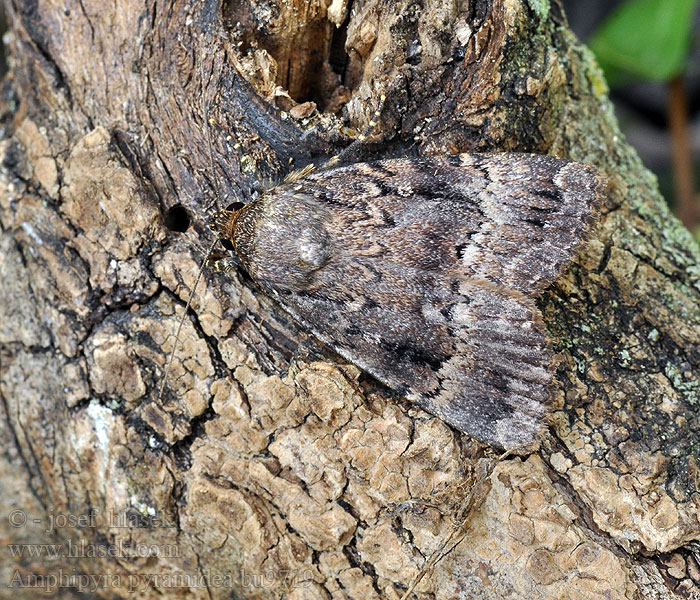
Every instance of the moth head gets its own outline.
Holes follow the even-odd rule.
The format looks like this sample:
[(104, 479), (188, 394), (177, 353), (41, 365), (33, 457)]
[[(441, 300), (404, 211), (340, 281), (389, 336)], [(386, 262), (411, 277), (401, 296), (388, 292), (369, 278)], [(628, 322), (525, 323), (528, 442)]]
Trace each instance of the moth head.
[(233, 227), (238, 214), (245, 204), (241, 202), (235, 202), (228, 205), (226, 209), (219, 212), (215, 215), (213, 223), (213, 229), (222, 243), (227, 249), (232, 250), (229, 246), (231, 243), (231, 236)]

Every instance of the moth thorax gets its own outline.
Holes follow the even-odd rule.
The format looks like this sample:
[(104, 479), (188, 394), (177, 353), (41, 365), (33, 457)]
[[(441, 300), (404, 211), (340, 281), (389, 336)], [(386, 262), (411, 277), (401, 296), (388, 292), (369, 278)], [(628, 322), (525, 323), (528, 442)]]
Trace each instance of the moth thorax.
[(329, 249), (328, 238), (325, 230), (320, 230), (316, 227), (307, 227), (301, 231), (296, 241), (296, 245), (298, 250), (300, 266), (304, 266), (311, 270), (316, 270), (324, 265), (329, 255)]
[(235, 221), (232, 237), (235, 250), (249, 274), (254, 279), (277, 288), (298, 291), (307, 289), (313, 285), (315, 272), (322, 268), (329, 259), (331, 244), (321, 216), (289, 202), (283, 196), (252, 203), (241, 210)]

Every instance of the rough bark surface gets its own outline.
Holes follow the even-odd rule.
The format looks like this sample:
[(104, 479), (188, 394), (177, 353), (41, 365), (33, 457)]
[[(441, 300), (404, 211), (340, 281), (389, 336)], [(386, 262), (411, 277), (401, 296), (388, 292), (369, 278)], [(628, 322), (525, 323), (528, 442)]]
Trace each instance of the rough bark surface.
[[(323, 0), (207, 2), (184, 1), (6, 0), (11, 71), (4, 84), (0, 176), (0, 348), (2, 597), (35, 598), (35, 589), (17, 589), (26, 582), (67, 598), (77, 586), (100, 597), (126, 597), (135, 588), (146, 598), (400, 598), (408, 589), (417, 598), (669, 598), (698, 596), (700, 389), (700, 252), (685, 230), (669, 215), (652, 178), (620, 136), (599, 70), (568, 30), (556, 5), (542, 0), (440, 1)], [(609, 198), (594, 238), (540, 301), (556, 353), (555, 411), (539, 452), (494, 463), (493, 453), (395, 396), (322, 347), (240, 277), (208, 273), (184, 326), (164, 398), (157, 400), (163, 368), (204, 250), (214, 239), (207, 225), (215, 207), (246, 200), (296, 167), (330, 156), (347, 143), (347, 134), (369, 121), (382, 91), (388, 96), (372, 150), (378, 156), (510, 150), (550, 153), (595, 165), (610, 179)], [(73, 544), (73, 557), (18, 556), (7, 544)]]

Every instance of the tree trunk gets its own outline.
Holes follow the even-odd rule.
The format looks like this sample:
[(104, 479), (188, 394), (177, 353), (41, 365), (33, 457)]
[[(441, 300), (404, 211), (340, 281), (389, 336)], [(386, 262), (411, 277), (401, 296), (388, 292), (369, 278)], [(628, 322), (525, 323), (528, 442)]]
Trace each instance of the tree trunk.
[[(651, 176), (621, 137), (601, 75), (590, 55), (572, 36), (556, 3), (531, 0), (255, 1), (130, 0), (103, 1), (4, 0), (9, 18), (10, 73), (4, 82), (0, 182), (2, 458), (2, 597), (34, 598), (37, 585), (65, 598), (77, 588), (104, 597), (124, 597), (139, 589), (144, 597), (237, 598), (415, 598), (668, 598), (698, 595), (700, 531), (697, 456), (700, 451), (700, 252), (688, 234), (669, 213)], [(208, 226), (215, 209), (249, 199), (295, 169), (334, 155), (371, 119), (382, 92), (388, 97), (366, 155), (389, 156), (513, 150), (559, 155), (597, 166), (609, 179), (609, 194), (596, 233), (567, 270), (539, 299), (555, 354), (554, 409), (539, 452), (495, 462), (498, 454), (407, 403), (317, 342), (239, 274), (206, 272), (184, 325), (162, 399), (158, 394), (180, 316), (213, 233)], [(44, 544), (64, 544), (57, 559)]]

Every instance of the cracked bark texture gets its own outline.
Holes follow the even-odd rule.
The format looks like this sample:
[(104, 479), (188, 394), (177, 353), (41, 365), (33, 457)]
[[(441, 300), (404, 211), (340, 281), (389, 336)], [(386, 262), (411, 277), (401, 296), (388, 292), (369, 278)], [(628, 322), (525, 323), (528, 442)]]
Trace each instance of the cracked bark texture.
[[(4, 0), (9, 19), (10, 72), (3, 85), (0, 187), (0, 334), (2, 598), (35, 598), (35, 589), (17, 589), (20, 581), (43, 584), (58, 597), (69, 597), (78, 585), (97, 597), (125, 597), (138, 589), (143, 597), (343, 599), (400, 598), (446, 540), (451, 551), (433, 565), (411, 592), (416, 598), (697, 598), (699, 521), (700, 253), (689, 235), (668, 212), (654, 181), (619, 132), (599, 69), (568, 29), (556, 3), (539, 0), (380, 0), (205, 1)], [(554, 411), (539, 453), (501, 461), (473, 497), (474, 482), (493, 465), (493, 453), (400, 399), (318, 344), (241, 277), (207, 273), (185, 324), (163, 400), (157, 394), (180, 314), (212, 235), (207, 225), (214, 208), (245, 200), (297, 167), (333, 155), (370, 119), (382, 90), (388, 97), (370, 154), (377, 156), (513, 150), (555, 154), (595, 165), (609, 178), (609, 197), (595, 236), (540, 302), (556, 353)], [(79, 558), (17, 557), (7, 544), (70, 543)]]

